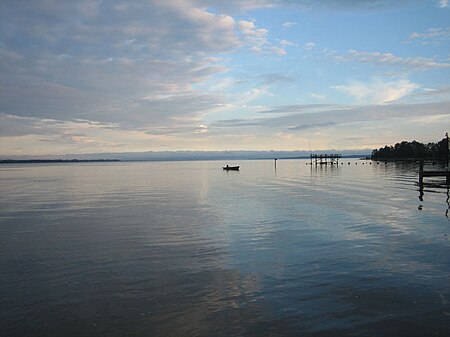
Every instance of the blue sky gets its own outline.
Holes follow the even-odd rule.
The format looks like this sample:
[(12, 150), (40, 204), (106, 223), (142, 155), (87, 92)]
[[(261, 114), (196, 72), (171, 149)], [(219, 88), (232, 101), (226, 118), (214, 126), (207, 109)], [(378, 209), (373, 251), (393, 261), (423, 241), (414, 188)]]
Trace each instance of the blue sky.
[(326, 0), (316, 1), (262, 0), (220, 1), (216, 0), (82, 1), (46, 1), (3, 1), (0, 5), (0, 127), (1, 155), (31, 155), (183, 150), (278, 150), (371, 149), (404, 140), (439, 141), (450, 128), (450, 4), (447, 0), (413, 1)]

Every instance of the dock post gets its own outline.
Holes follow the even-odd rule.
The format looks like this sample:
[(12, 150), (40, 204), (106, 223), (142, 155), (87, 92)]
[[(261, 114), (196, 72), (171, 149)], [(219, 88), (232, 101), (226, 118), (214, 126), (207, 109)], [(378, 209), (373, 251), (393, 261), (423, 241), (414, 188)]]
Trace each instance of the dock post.
[(421, 161), (419, 165), (419, 185), (422, 186), (423, 186), (423, 162)]
[[(447, 144), (446, 161), (447, 161), (446, 163), (447, 169), (449, 166), (449, 161), (450, 145), (450, 141), (449, 136), (447, 131), (445, 135), (447, 140)], [(448, 184), (448, 179), (447, 182)]]

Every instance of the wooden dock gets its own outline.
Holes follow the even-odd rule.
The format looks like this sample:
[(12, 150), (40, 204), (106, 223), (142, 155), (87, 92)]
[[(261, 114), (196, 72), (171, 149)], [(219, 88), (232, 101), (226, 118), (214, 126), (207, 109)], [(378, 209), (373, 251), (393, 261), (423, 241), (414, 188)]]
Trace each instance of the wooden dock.
[(334, 164), (338, 165), (339, 163), (339, 159), (343, 156), (339, 154), (319, 154), (321, 155), (315, 154), (310, 154), (310, 157), (311, 165), (315, 164), (316, 165), (334, 165)]
[(423, 186), (423, 178), (426, 177), (446, 177), (446, 184), (450, 186), (450, 171), (448, 170), (432, 170), (424, 171), (423, 167), (423, 163), (420, 163), (419, 170), (419, 184)]

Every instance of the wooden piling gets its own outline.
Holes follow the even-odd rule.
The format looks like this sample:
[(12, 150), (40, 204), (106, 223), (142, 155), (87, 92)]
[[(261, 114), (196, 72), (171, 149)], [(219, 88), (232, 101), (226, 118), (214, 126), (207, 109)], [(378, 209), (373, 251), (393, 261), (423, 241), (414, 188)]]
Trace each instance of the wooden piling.
[(423, 162), (421, 161), (419, 165), (419, 185), (422, 186), (423, 186)]

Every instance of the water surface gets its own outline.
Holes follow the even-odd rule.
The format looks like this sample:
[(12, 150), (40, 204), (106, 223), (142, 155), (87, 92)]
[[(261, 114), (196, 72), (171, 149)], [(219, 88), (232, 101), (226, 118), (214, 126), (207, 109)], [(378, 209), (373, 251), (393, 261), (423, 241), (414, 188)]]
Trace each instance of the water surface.
[[(27, 165), (0, 165), (0, 330), (4, 336), (373, 336), (446, 336), (450, 330), (450, 261), (448, 189), (432, 184), (425, 186), (422, 197), (417, 182), (417, 168), (412, 165), (375, 163), (344, 159), (342, 166), (312, 167), (302, 160), (278, 160), (276, 170), (273, 161), (207, 162), (142, 162)], [(242, 166), (239, 172), (223, 172), (220, 167), (226, 164)]]

